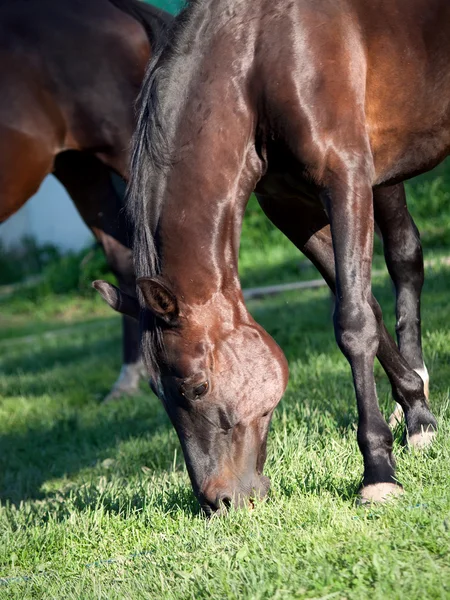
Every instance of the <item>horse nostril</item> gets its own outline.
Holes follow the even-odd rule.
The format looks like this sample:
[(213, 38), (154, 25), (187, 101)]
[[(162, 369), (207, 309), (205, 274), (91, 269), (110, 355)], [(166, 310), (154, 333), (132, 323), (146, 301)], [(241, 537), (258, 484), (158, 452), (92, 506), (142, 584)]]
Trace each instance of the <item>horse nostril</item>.
[(270, 486), (270, 479), (260, 474), (255, 475), (244, 484), (236, 489), (232, 489), (227, 486), (221, 489), (216, 485), (211, 484), (205, 487), (199, 495), (199, 500), (205, 513), (209, 516), (216, 515), (225, 515), (232, 506), (234, 509), (245, 508), (254, 508), (255, 502), (264, 498), (268, 493)]
[(232, 504), (232, 494), (224, 492), (222, 493), (211, 494), (205, 493), (201, 494), (200, 498), (200, 502), (205, 513), (210, 516), (213, 514), (220, 514), (221, 512), (225, 513)]
[(218, 509), (222, 508), (223, 507), (228, 508), (231, 506), (232, 500), (231, 495), (223, 494), (219, 496), (218, 496), (216, 500), (216, 505)]

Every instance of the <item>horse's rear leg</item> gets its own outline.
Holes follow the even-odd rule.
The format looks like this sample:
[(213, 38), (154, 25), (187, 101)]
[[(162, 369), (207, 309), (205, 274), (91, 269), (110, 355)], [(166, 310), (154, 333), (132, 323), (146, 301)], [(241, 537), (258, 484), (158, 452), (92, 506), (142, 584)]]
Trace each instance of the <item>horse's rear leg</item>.
[[(412, 447), (426, 447), (432, 440), (435, 434), (436, 426), (436, 420), (430, 411), (421, 380), (411, 369), (410, 365), (400, 353), (394, 341), (391, 337), (383, 321), (381, 309), (376, 299), (371, 294), (370, 301), (371, 307), (377, 321), (379, 329), (379, 344), (377, 356), (389, 379), (392, 387), (394, 397), (399, 404), (401, 410), (405, 412), (406, 418), (408, 442)], [(309, 237), (301, 249), (304, 254), (313, 262), (324, 277), (331, 289), (335, 291), (336, 279), (333, 248), (329, 226)]]
[[(131, 237), (124, 210), (123, 199), (114, 187), (109, 169), (95, 157), (86, 153), (71, 151), (59, 155), (55, 162), (55, 175), (67, 190), (83, 219), (103, 247), (108, 263), (116, 277), (120, 288), (131, 295), (136, 295), (135, 280), (130, 242)], [(137, 322), (124, 315), (123, 320), (123, 365), (118, 378), (105, 400), (109, 401), (124, 395), (136, 393), (139, 388), (139, 382), (144, 373), (140, 357), (139, 327)]]
[[(393, 389), (394, 396), (402, 405), (406, 415), (407, 428), (411, 445), (419, 446), (430, 440), (436, 426), (436, 422), (427, 405), (423, 392), (423, 382), (412, 370), (400, 354), (396, 345), (385, 328), (380, 308), (374, 297), (370, 293), (369, 303), (378, 331), (379, 343), (377, 355), (389, 378)], [(317, 267), (334, 293), (336, 281), (334, 254), (329, 226), (323, 212), (312, 209), (308, 215), (304, 204), (283, 206), (282, 202), (258, 196), (261, 205), (266, 214)], [(375, 453), (375, 464), (373, 470), (365, 473), (364, 486), (362, 493), (363, 498), (367, 500), (381, 499), (388, 494), (401, 491), (394, 481), (394, 464), (392, 454), (392, 435), (380, 413), (377, 400), (376, 406), (368, 417), (365, 424), (367, 429), (373, 429), (374, 424), (379, 428), (371, 442), (376, 442)], [(382, 463), (382, 471), (377, 470), (377, 461)], [(364, 438), (360, 444), (364, 447)]]
[[(424, 280), (423, 256), (419, 233), (407, 208), (405, 192), (403, 184), (381, 188), (374, 191), (374, 204), (375, 218), (381, 232), (387, 266), (396, 291), (396, 310), (397, 322), (396, 329), (399, 348), (402, 355), (408, 363), (422, 377), (426, 397), (429, 398), (429, 378), (423, 357), (421, 339), (421, 329), (420, 298)], [(389, 420), (392, 426), (402, 419), (402, 409), (399, 404)]]

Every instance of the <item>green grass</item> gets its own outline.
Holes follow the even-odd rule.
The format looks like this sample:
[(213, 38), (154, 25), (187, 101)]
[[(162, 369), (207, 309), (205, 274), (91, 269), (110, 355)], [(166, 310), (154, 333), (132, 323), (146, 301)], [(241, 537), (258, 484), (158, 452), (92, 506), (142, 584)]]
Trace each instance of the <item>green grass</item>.
[[(266, 471), (272, 480), (271, 496), (252, 511), (233, 511), (225, 518), (203, 519), (194, 500), (175, 433), (158, 401), (143, 384), (141, 395), (106, 406), (99, 405), (120, 368), (120, 320), (97, 297), (47, 296), (37, 299), (23, 294), (0, 300), (0, 573), (0, 599), (50, 598), (279, 599), (303, 598), (370, 599), (446, 599), (450, 597), (450, 444), (449, 437), (450, 337), (449, 314), (450, 269), (440, 264), (428, 270), (423, 309), (425, 354), (431, 377), (431, 401), (441, 429), (434, 447), (421, 453), (401, 449), (402, 430), (395, 431), (398, 475), (405, 488), (404, 498), (365, 510), (355, 503), (363, 467), (355, 436), (356, 408), (348, 364), (334, 344), (329, 293), (324, 289), (293, 293), (249, 303), (250, 311), (281, 345), (290, 363), (290, 385), (273, 418)], [(248, 236), (242, 248), (241, 271), (246, 286), (317, 276), (279, 234), (269, 229), (261, 238)], [(444, 208), (445, 190), (427, 178), (410, 188), (431, 257), (450, 253), (445, 231), (450, 203)], [(393, 298), (387, 278), (378, 276), (373, 284), (392, 331)], [(387, 378), (376, 364), (380, 403), (386, 416), (393, 407)], [(433, 208), (421, 215), (420, 202), (431, 192)]]
[[(239, 512), (207, 522), (197, 511), (175, 435), (157, 399), (144, 386), (140, 397), (101, 407), (97, 400), (106, 392), (120, 365), (120, 323), (96, 300), (84, 301), (90, 314), (96, 305), (97, 322), (74, 320), (69, 301), (64, 312), (47, 320), (48, 326), (67, 328), (51, 338), (36, 331), (31, 343), (18, 337), (0, 343), (1, 375), (0, 380), (0, 485), (2, 504), (0, 511), (0, 576), (12, 578), (27, 575), (31, 580), (14, 580), (0, 588), (0, 598), (326, 598), (449, 598), (450, 585), (450, 495), (447, 488), (450, 459), (448, 407), (450, 329), (446, 321), (449, 271), (437, 267), (428, 279), (424, 303), (425, 349), (432, 378), (432, 402), (441, 424), (440, 435), (433, 449), (421, 454), (403, 451), (397, 443), (398, 471), (407, 493), (400, 501), (368, 510), (354, 506), (363, 465), (355, 441), (356, 412), (348, 366), (335, 346), (331, 329), (329, 297), (324, 289), (287, 295), (250, 304), (255, 317), (279, 340), (290, 362), (290, 387), (276, 412), (270, 437), (267, 470), (273, 485), (270, 498), (251, 513)], [(380, 400), (386, 415), (392, 407), (387, 381), (377, 366)], [(389, 284), (380, 279), (375, 288), (387, 311), (391, 304)]]

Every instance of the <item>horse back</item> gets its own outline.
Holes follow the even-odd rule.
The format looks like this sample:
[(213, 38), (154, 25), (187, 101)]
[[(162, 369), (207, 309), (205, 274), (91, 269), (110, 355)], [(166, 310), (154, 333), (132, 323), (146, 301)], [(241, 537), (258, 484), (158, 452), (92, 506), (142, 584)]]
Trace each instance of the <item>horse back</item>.
[[(16, 99), (14, 112), (35, 113), (40, 110), (54, 120), (61, 149), (71, 148), (84, 149), (127, 147), (133, 127), (133, 106), (150, 53), (149, 39), (142, 24), (117, 8), (107, 0), (58, 0), (16, 0), (12, 2), (0, 1), (0, 78), (3, 89), (7, 88)], [(6, 119), (11, 106), (9, 97), (0, 98), (0, 118)]]

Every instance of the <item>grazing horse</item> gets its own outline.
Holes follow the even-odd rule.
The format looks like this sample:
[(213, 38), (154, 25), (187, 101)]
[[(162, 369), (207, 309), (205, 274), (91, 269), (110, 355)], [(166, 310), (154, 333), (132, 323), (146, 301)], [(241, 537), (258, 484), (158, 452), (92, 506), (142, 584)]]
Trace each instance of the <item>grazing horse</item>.
[[(36, 191), (45, 177), (52, 172), (67, 190), (84, 221), (100, 243), (122, 289), (135, 294), (135, 283), (130, 246), (130, 228), (124, 215), (122, 198), (116, 191), (111, 178), (111, 171), (128, 178), (129, 148), (135, 123), (134, 105), (153, 46), (161, 41), (172, 18), (164, 12), (134, 0), (0, 0), (0, 79), (2, 90), (0, 102), (0, 223), (16, 212)], [(113, 389), (112, 397), (137, 389), (141, 367), (137, 324), (126, 316), (123, 321), (123, 367), (118, 381)]]
[[(249, 195), (254, 189), (265, 213), (319, 269), (336, 295), (334, 322), (337, 343), (351, 365), (359, 415), (357, 438), (365, 465), (360, 495), (363, 501), (375, 501), (403, 491), (395, 476), (392, 435), (378, 405), (373, 369), (376, 355), (389, 377), (395, 398), (405, 413), (407, 439), (412, 446), (426, 445), (435, 434), (436, 422), (428, 407), (422, 379), (414, 369), (423, 369), (417, 303), (423, 276), (419, 237), (407, 212), (401, 181), (433, 167), (450, 152), (450, 3), (446, 0), (343, 0), (334, 3), (327, 0), (192, 0), (176, 22), (168, 45), (150, 68), (141, 95), (141, 108), (131, 167), (130, 208), (136, 227), (134, 255), (139, 295), (137, 300), (105, 282), (93, 283), (112, 308), (140, 319), (144, 359), (155, 390), (161, 399), (178, 434), (196, 496), (207, 512), (219, 511), (230, 502), (238, 506), (266, 493), (270, 482), (263, 475), (269, 422), (288, 381), (288, 366), (280, 348), (253, 319), (244, 305), (238, 274), (238, 252), (242, 219)], [(383, 234), (388, 265), (399, 291), (397, 305), (400, 352), (384, 326), (381, 310), (371, 291), (374, 213)]]

